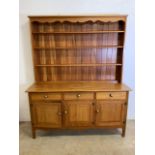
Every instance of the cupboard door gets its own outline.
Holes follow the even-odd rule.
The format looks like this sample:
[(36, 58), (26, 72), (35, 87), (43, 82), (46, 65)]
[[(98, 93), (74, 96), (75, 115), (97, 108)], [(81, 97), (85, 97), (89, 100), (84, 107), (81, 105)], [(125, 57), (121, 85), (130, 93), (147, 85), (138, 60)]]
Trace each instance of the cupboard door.
[(65, 107), (64, 116), (65, 122), (65, 126), (70, 127), (82, 127), (91, 126), (93, 122), (93, 112), (94, 114), (93, 106), (93, 102), (91, 101), (76, 101), (72, 100), (74, 101), (65, 101)]
[(33, 118), (34, 124), (37, 127), (42, 127), (57, 128), (61, 127), (62, 123), (61, 108), (61, 103), (59, 102), (47, 102), (49, 103), (43, 102), (38, 103), (40, 102), (36, 103), (34, 103), (32, 107)]
[(124, 117), (124, 113), (125, 107), (124, 105), (125, 103), (121, 101), (97, 101), (96, 108), (96, 120), (95, 122), (96, 126), (114, 126), (116, 125), (121, 126), (123, 122)]

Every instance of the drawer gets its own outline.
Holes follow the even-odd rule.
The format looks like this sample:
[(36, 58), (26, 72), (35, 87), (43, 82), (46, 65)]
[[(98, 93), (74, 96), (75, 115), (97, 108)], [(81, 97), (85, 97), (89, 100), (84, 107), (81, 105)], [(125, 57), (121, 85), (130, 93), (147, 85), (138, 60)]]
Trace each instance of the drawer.
[(113, 99), (116, 100), (126, 100), (127, 95), (126, 92), (97, 92), (96, 95), (96, 99), (101, 99), (110, 100), (108, 99), (113, 100)]
[(82, 93), (84, 92), (80, 93), (76, 92), (78, 93), (65, 93), (64, 96), (64, 100), (76, 100), (79, 99), (77, 100), (90, 99), (94, 99), (94, 93)]
[(61, 93), (34, 93), (32, 94), (31, 95), (31, 100), (61, 100)]

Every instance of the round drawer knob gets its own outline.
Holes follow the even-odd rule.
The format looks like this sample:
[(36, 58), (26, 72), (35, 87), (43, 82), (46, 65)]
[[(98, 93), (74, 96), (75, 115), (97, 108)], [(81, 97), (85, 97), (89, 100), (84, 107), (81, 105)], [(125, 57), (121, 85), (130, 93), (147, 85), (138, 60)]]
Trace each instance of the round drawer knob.
[(77, 97), (80, 97), (82, 95), (78, 94), (77, 93)]
[(99, 109), (96, 109), (96, 112), (99, 113)]
[(44, 98), (48, 98), (47, 94), (46, 96), (45, 94)]
[(67, 114), (68, 113), (66, 109), (64, 112), (64, 114)]

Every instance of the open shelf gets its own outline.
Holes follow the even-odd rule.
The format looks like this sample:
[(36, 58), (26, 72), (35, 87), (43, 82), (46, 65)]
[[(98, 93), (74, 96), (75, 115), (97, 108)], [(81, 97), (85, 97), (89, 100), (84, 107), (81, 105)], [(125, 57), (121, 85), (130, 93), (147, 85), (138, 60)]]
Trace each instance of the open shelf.
[(100, 34), (105, 33), (123, 33), (126, 31), (115, 30), (111, 30), (107, 31), (106, 30), (102, 31), (86, 31), (82, 32), (82, 31), (77, 32), (79, 31), (69, 32), (31, 32), (34, 34), (93, 34), (102, 33)]
[(73, 67), (71, 66), (76, 67), (80, 66), (78, 67), (87, 66), (85, 67), (90, 66), (122, 66), (122, 64), (108, 63), (110, 64), (106, 63), (104, 64), (57, 64), (43, 65), (34, 65), (37, 67), (51, 67), (49, 66), (53, 67), (51, 66), (61, 67), (65, 66), (65, 67), (69, 66), (67, 67)]
[(120, 73), (122, 66), (110, 65), (105, 65), (103, 66), (65, 66), (43, 66), (35, 67), (35, 70), (37, 81), (75, 81), (81, 81), (86, 80), (90, 81), (99, 80), (119, 80), (119, 78), (118, 74)]
[(125, 27), (125, 23), (121, 21), (113, 22), (100, 22), (102, 21), (91, 22), (89, 21), (81, 23), (77, 22), (73, 23), (68, 21), (64, 22), (55, 21), (57, 22), (50, 23), (42, 22), (44, 23), (36, 22), (32, 22), (31, 24), (33, 47), (34, 69), (36, 81), (72, 81), (97, 80), (104, 81), (116, 81), (120, 82), (121, 78), (123, 62), (123, 51), (124, 45)]
[(76, 47), (78, 46), (74, 47), (35, 47), (33, 48), (37, 50), (38, 48), (38, 50), (41, 49), (46, 49), (44, 50), (53, 49), (59, 49), (57, 50), (66, 49), (75, 49), (88, 48), (123, 48), (123, 46), (111, 45), (95, 46), (92, 45), (88, 46), (82, 46)]
[(34, 44), (33, 45), (34, 49), (69, 49), (88, 48), (109, 48), (114, 47), (119, 48), (123, 48), (124, 40), (123, 41), (124, 35), (124, 33), (113, 33), (95, 34), (66, 34), (53, 35), (46, 33), (46, 35), (38, 33), (40, 34), (36, 35), (33, 35)]

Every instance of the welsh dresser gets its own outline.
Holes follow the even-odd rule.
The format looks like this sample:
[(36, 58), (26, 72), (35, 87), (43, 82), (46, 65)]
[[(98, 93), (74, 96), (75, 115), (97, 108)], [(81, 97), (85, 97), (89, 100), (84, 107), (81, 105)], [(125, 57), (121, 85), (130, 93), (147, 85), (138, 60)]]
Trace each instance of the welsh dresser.
[(107, 15), (105, 16), (29, 16), (30, 22), (32, 47), (33, 65), (35, 81), (27, 90), (29, 98), (29, 103), (32, 127), (32, 137), (35, 138), (37, 129), (47, 130), (48, 129), (83, 129), (106, 128), (121, 128), (123, 137), (125, 136), (128, 99), (130, 88), (122, 83), (124, 43), (126, 28), (126, 16), (114, 15)]

